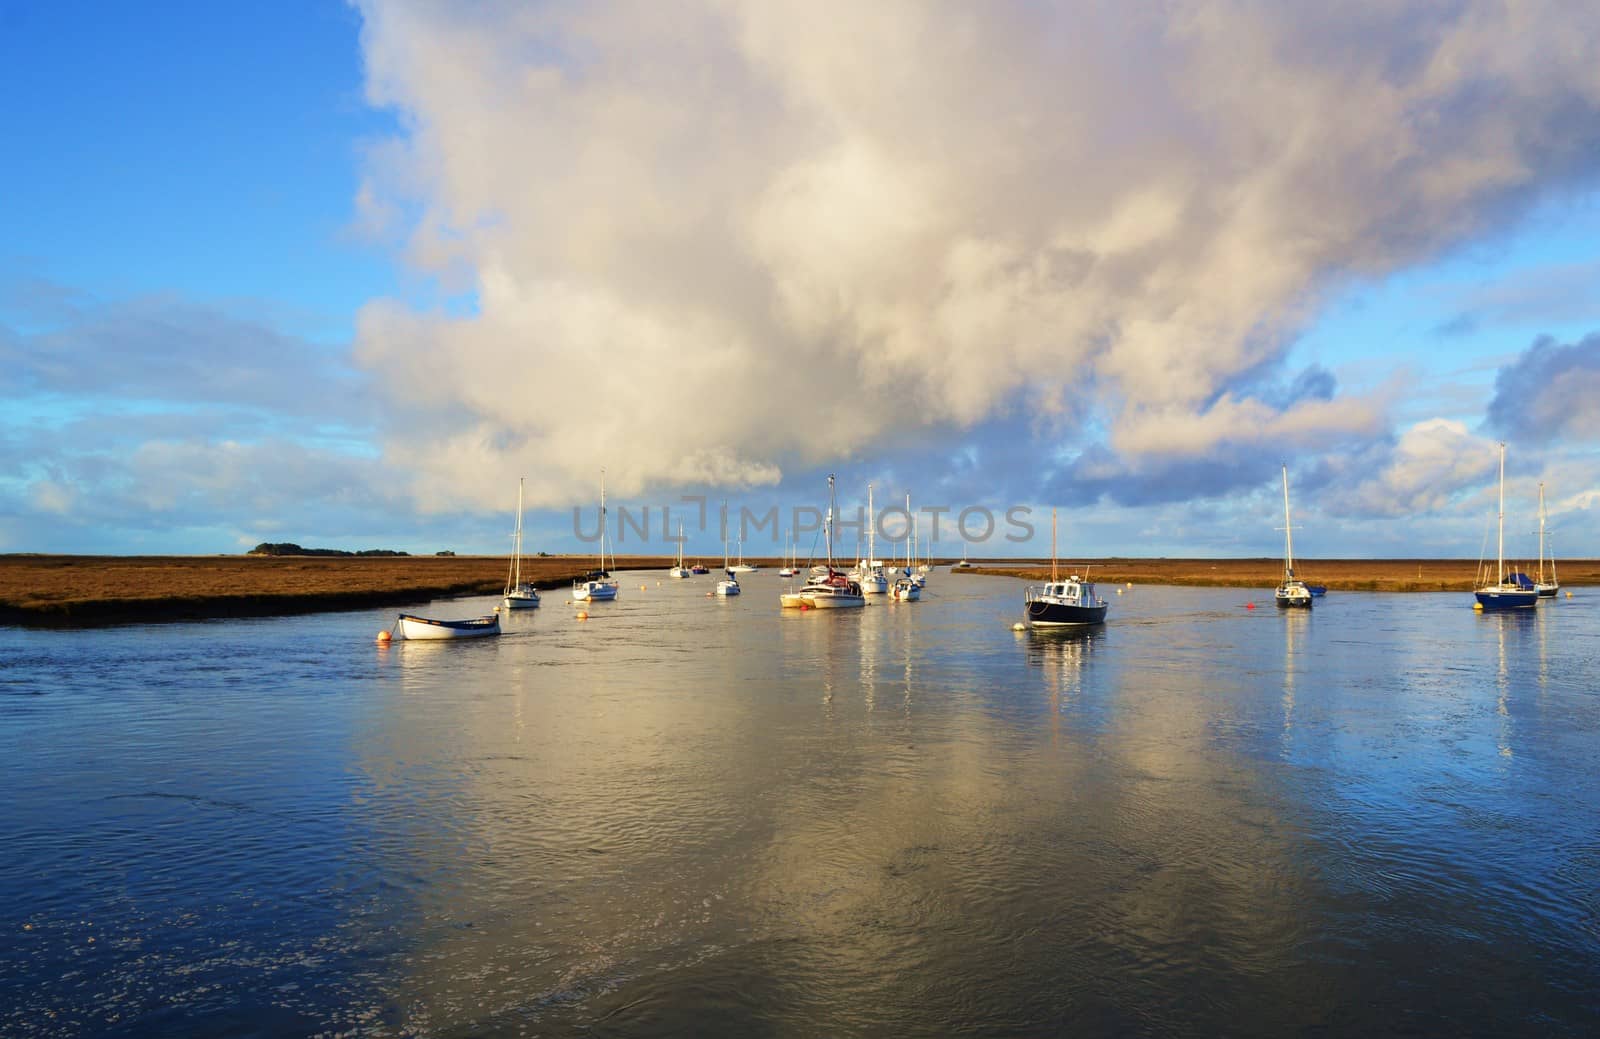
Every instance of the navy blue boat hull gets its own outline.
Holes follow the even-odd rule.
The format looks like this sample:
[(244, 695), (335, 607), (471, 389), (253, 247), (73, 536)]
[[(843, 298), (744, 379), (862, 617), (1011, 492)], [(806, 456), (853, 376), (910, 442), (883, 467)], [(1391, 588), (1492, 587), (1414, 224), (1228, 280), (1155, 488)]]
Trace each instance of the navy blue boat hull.
[(1078, 606), (1058, 603), (1038, 602), (1031, 602), (1026, 605), (1028, 623), (1039, 626), (1075, 626), (1099, 624), (1104, 623), (1110, 604), (1090, 606)]

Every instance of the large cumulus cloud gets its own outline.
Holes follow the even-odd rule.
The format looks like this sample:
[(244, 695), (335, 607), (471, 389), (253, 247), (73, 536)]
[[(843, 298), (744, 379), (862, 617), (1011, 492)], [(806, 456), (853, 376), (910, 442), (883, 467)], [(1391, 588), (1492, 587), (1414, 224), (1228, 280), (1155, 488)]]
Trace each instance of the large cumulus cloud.
[(1573, 343), (1561, 344), (1550, 337), (1540, 337), (1511, 364), (1500, 369), (1486, 417), (1491, 427), (1509, 437), (1541, 444), (1562, 437), (1593, 442), (1600, 441), (1600, 333), (1592, 333)]
[(1504, 224), (1541, 196), (1592, 180), (1600, 160), (1600, 34), (1572, 27), (1593, 14), (1569, 3), (1460, 2), (1421, 11), (1387, 3), (1021, 3), (631, 2), (567, 4), (361, 0), (370, 100), (402, 113), (405, 139), (372, 151), (363, 212), (412, 215), (404, 229), (414, 263), (470, 295), (470, 306), (423, 312), (391, 299), (363, 312), (357, 354), (405, 419), (387, 432), (388, 457), (406, 463), (424, 505), (498, 504), (511, 477), (528, 471), (534, 501), (562, 502), (586, 492), (601, 464), (622, 493), (679, 484), (769, 485), (783, 470), (1023, 411), (1057, 440), (1112, 454), (1128, 470), (1163, 471), (1185, 457), (1204, 465), (1250, 441), (1273, 450), (1371, 435), (1388, 425), (1384, 397), (1334, 396), (1324, 378), (1285, 396), (1254, 392), (1332, 286), (1397, 270)]

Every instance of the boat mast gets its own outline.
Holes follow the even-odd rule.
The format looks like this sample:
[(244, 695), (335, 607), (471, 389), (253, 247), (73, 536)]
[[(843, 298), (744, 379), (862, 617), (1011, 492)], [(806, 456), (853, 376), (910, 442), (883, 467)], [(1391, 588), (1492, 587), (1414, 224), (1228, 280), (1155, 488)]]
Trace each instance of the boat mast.
[(679, 542), (678, 567), (680, 570), (684, 568), (684, 532), (682, 523), (680, 520)]
[(1052, 570), (1051, 581), (1053, 584), (1058, 582), (1057, 559), (1057, 510), (1053, 506), (1052, 511)]
[(867, 519), (868, 523), (868, 549), (867, 560), (868, 570), (872, 567), (876, 558), (875, 551), (875, 519), (873, 501), (873, 485), (869, 482), (869, 499)]
[(908, 577), (912, 568), (912, 557), (915, 547), (916, 540), (915, 531), (915, 521), (911, 514), (910, 507), (909, 491), (906, 495), (906, 511), (908, 519), (908, 533), (906, 567)]
[(1499, 445), (1500, 450), (1499, 469), (1499, 493), (1498, 516), (1497, 549), (1497, 584), (1504, 584), (1503, 545), (1504, 489), (1504, 467), (1505, 445), (1503, 441)]
[(830, 474), (828, 480), (830, 495), (830, 502), (825, 527), (825, 540), (828, 569), (831, 577), (833, 566), (832, 547), (831, 549), (835, 507), (834, 487), (835, 483), (834, 475)]
[(599, 569), (602, 573), (606, 573), (605, 558), (605, 541), (607, 512), (605, 502), (604, 469), (602, 467), (600, 481), (600, 524)]
[(523, 526), (523, 499), (524, 477), (519, 477), (517, 520), (514, 536), (513, 579), (513, 588), (521, 585), (520, 568), (520, 562)]
[(1286, 580), (1292, 580), (1294, 576), (1293, 567), (1292, 544), (1292, 529), (1287, 482), (1287, 472), (1286, 463), (1282, 467), (1283, 490), (1285, 514), (1286, 551), (1285, 564), (1285, 570)]
[(1546, 518), (1544, 492), (1544, 482), (1539, 483), (1539, 568), (1538, 583), (1543, 585), (1545, 581), (1544, 563), (1545, 557), (1544, 547)]

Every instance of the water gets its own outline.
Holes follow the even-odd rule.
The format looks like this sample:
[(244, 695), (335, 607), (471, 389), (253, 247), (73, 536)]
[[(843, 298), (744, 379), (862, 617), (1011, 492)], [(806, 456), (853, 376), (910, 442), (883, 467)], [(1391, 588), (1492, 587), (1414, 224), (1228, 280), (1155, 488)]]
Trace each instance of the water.
[[(776, 609), (777, 577), (747, 574), (739, 600), (706, 599), (711, 580), (626, 576), (621, 599), (579, 620), (559, 592), (497, 640), (374, 647), (393, 611), (77, 632), (0, 631), (0, 1035), (693, 1035), (1382, 1034), (1579, 1036), (1600, 1033), (1600, 612), (1586, 592), (1525, 615), (1474, 615), (1468, 596), (1330, 594), (1311, 614), (1279, 614), (1262, 591), (1137, 587), (1113, 598), (1112, 624), (1089, 635), (1018, 633), (1019, 583), (939, 572), (922, 602), (807, 614)], [(487, 598), (428, 607), (444, 617), (487, 612)]]

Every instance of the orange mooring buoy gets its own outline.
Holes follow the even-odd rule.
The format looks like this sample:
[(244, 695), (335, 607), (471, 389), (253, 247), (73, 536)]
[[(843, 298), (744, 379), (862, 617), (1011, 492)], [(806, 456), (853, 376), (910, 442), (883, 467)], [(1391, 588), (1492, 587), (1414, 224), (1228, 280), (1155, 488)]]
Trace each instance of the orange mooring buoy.
[(392, 637), (390, 631), (385, 630), (377, 633), (376, 642), (380, 644), (386, 644), (390, 642)]
[(1255, 607), (1254, 601), (1245, 603), (1245, 608), (1248, 610), (1253, 610)]
[(576, 613), (576, 618), (581, 621), (587, 619), (588, 615), (586, 610), (581, 609)]

